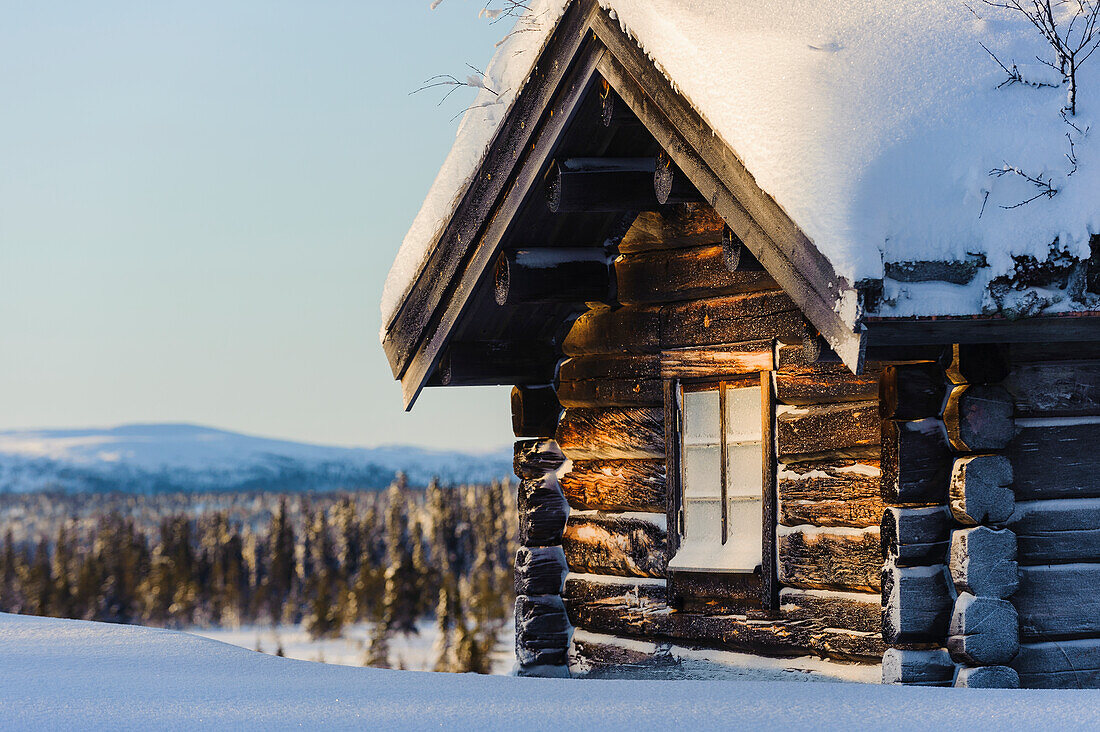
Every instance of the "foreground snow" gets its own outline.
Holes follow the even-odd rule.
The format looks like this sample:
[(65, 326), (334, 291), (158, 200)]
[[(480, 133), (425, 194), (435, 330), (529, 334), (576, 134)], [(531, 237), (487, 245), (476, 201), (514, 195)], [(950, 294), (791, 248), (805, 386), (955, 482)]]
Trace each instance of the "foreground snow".
[(643, 728), (658, 720), (694, 729), (747, 728), (935, 729), (960, 727), (1020, 730), (1097, 727), (1100, 723), (1096, 692), (996, 691), (887, 687), (864, 685), (705, 681), (657, 682), (530, 679), (388, 671), (334, 666), (277, 658), (177, 632), (0, 614), (0, 725), (6, 728), (57, 729), (215, 728), (362, 727), (389, 729), (457, 728), (464, 729), (514, 729)]

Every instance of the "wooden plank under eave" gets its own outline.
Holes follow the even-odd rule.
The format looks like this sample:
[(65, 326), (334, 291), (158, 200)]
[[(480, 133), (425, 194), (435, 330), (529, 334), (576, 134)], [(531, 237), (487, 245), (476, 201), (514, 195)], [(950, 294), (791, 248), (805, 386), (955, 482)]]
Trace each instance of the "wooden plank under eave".
[(597, 64), (604, 52), (591, 47), (583, 56), (567, 82), (567, 88), (560, 102), (553, 106), (527, 156), (519, 166), (512, 186), (508, 188), (501, 203), (493, 212), (484, 233), (478, 241), (451, 297), (440, 305), (443, 309), (437, 324), (426, 328), (426, 336), (410, 361), (401, 379), (406, 411), (410, 410), (438, 362), (444, 347), (468, 300), (483, 278), (491, 275), (491, 267), (505, 233), (532, 188), (539, 184), (540, 174), (551, 155), (554, 145), (571, 120), (594, 76)]
[(876, 318), (863, 320), (869, 346), (905, 346), (950, 343), (1036, 343), (1100, 341), (1100, 313), (1091, 312), (1043, 316), (1013, 320), (990, 316), (907, 319)]
[(733, 152), (718, 137), (706, 133), (707, 127), (698, 114), (657, 70), (633, 40), (628, 39), (604, 11), (593, 16), (593, 30), (611, 53), (600, 62), (599, 71), (698, 189), (828, 341), (831, 347), (855, 373), (860, 373), (865, 352), (862, 332), (852, 330), (838, 314), (841, 298), (855, 295), (855, 290), (834, 272), (830, 264), (774, 201), (760, 189)]

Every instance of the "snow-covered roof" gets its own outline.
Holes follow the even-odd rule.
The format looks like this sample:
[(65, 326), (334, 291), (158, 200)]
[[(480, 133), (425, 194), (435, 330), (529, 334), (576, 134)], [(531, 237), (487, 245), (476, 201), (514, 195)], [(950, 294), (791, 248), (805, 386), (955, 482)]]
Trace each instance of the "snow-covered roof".
[[(739, 156), (762, 190), (775, 200), (846, 280), (883, 279), (884, 263), (960, 260), (980, 254), (988, 265), (968, 284), (886, 282), (881, 315), (976, 315), (989, 306), (989, 281), (1013, 271), (1013, 256), (1030, 254), (1044, 261), (1054, 240), (1075, 257), (1088, 258), (1090, 234), (1100, 233), (1100, 160), (1089, 124), (1100, 107), (1100, 54), (1080, 69), (1077, 116), (1063, 119), (1067, 90), (1058, 75), (1035, 58), (1052, 58), (1048, 45), (1025, 17), (1012, 11), (953, 0), (599, 0), (714, 131)], [(508, 90), (497, 98), (484, 90), (463, 120), (455, 145), (398, 255), (381, 301), (385, 329), (479, 166), (496, 129), (567, 2), (535, 0), (528, 32), (514, 34), (499, 51), (488, 69), (487, 86)], [(1007, 167), (1047, 181), (1058, 194), (1018, 205), (1040, 191), (1020, 174), (993, 175)], [(1008, 78), (993, 55), (1029, 83), (1001, 84)], [(1082, 307), (1067, 300), (1047, 312)], [(841, 314), (854, 326), (855, 308)]]

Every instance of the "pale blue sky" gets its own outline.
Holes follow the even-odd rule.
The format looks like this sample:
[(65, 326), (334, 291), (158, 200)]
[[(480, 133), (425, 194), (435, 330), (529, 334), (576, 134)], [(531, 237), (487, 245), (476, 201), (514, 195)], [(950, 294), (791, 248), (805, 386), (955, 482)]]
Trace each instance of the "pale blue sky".
[(485, 64), (506, 28), (477, 18), (478, 0), (449, 0), (432, 12), (428, 0), (348, 0), (28, 1), (0, 0), (0, 381), (0, 428), (109, 425), (134, 421), (188, 421), (278, 437), (344, 444), (410, 443), (459, 448), (496, 447), (511, 440), (507, 389), (432, 389), (407, 416), (377, 340), (381, 286), (394, 254), (454, 137), (455, 115), (472, 96), (457, 94), (440, 108), (438, 93), (408, 94), (429, 76)]

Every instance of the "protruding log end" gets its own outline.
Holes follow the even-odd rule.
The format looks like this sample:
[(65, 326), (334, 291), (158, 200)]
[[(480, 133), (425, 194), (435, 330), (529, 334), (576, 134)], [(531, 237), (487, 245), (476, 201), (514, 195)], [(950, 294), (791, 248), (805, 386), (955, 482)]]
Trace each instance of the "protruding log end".
[(516, 437), (528, 437), (553, 438), (562, 409), (553, 387), (548, 385), (541, 386), (514, 386), (511, 393), (511, 405), (513, 430)]
[(978, 597), (964, 592), (956, 601), (951, 621), (947, 646), (952, 658), (961, 663), (978, 666), (1001, 665), (1009, 663), (1016, 655), (1019, 649), (1019, 616), (1013, 604), (1005, 600), (987, 597)]
[(1012, 486), (1013, 474), (1009, 458), (999, 455), (979, 455), (959, 458), (954, 461), (950, 485), (949, 505), (955, 520), (964, 525), (973, 526), (981, 524), (990, 525), (1001, 525), (1008, 521), (1014, 512), (1015, 502)]
[(983, 385), (962, 385), (954, 388), (948, 398), (944, 411), (944, 420), (952, 447), (959, 452), (973, 452), (1004, 449), (1016, 433), (1013, 419), (1014, 403), (1010, 394), (1003, 387)]
[(656, 157), (653, 182), (656, 198), (659, 203), (664, 204), (698, 203), (704, 201), (703, 197), (695, 187), (677, 167), (667, 153), (663, 151)]
[(984, 527), (954, 531), (952, 535), (949, 566), (953, 582), (957, 592), (1001, 599), (1008, 599), (1019, 587), (1016, 534), (1009, 530), (995, 530)]
[(880, 382), (880, 416), (885, 419), (913, 420), (940, 416), (947, 392), (947, 383), (943, 369), (939, 364), (929, 362), (887, 366), (884, 370)]

